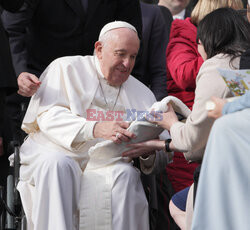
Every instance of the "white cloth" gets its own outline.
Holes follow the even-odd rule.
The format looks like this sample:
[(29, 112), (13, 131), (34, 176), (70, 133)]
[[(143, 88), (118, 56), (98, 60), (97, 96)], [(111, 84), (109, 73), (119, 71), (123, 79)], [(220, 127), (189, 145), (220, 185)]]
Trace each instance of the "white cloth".
[(90, 160), (88, 163), (88, 168), (92, 168), (91, 169), (104, 166), (112, 163), (118, 160), (117, 159), (117, 158), (121, 158), (121, 154), (127, 150), (130, 149), (125, 145), (132, 143), (136, 143), (148, 140), (154, 139), (159, 137), (159, 136), (163, 131), (163, 129), (147, 122), (140, 121), (138, 122), (132, 123), (128, 129), (130, 131), (135, 134), (137, 138), (128, 142), (120, 144), (116, 144), (109, 140), (103, 141), (97, 144), (89, 149)]
[(181, 20), (185, 19), (185, 15), (186, 9), (183, 9), (181, 12), (175, 15), (173, 15), (173, 20), (177, 19), (181, 19)]
[(250, 126), (250, 108), (245, 110), (226, 115), (216, 120), (210, 134), (202, 164), (196, 196), (193, 220), (192, 229), (195, 230), (236, 230), (234, 229), (248, 230), (250, 225), (250, 220), (249, 216), (250, 210), (250, 169), (249, 165), (250, 159), (250, 134), (249, 130)]
[[(91, 56), (76, 56), (56, 59), (45, 71), (40, 78), (42, 83), (38, 91), (32, 98), (23, 122), (22, 127), (30, 135), (21, 148), (21, 163), (26, 165), (21, 165), (21, 177), (22, 183), (20, 183), (19, 189), (23, 195), (30, 185), (34, 186), (36, 194), (40, 192), (36, 190), (37, 179), (42, 175), (35, 177), (34, 174), (37, 167), (39, 156), (46, 152), (51, 154), (60, 153), (75, 160), (83, 171), (88, 163), (89, 158), (88, 149), (103, 139), (93, 139), (93, 128), (96, 121), (87, 121), (87, 109), (100, 109), (100, 111), (104, 111), (97, 102), (101, 100), (101, 92), (97, 75), (98, 74), (103, 78), (97, 59)], [(97, 170), (104, 178), (98, 185), (100, 193), (88, 193), (96, 201), (101, 194), (111, 194), (106, 196), (108, 200), (104, 199), (98, 199), (104, 201), (109, 214), (109, 216), (101, 215), (102, 220), (94, 220), (87, 214), (93, 212), (96, 207), (90, 207), (84, 210), (84, 215), (88, 215), (90, 218), (85, 219), (86, 226), (95, 226), (95, 229), (134, 229), (125, 226), (140, 226), (140, 223), (144, 223), (142, 228), (137, 229), (148, 229), (148, 215), (147, 204), (140, 180), (126, 188), (123, 194), (112, 192), (119, 190), (122, 182), (122, 170), (117, 172), (119, 161), (127, 165), (125, 170), (131, 172), (126, 174), (132, 177), (134, 169), (128, 162), (128, 158), (117, 157), (112, 165), (107, 166), (110, 170), (108, 174), (106, 168), (100, 168)], [(155, 99), (151, 91), (141, 83), (131, 76), (123, 83), (117, 103), (117, 107), (130, 110), (133, 109), (144, 111), (152, 105)], [(79, 192), (80, 181), (82, 181), (82, 192), (87, 196), (81, 196), (81, 202), (79, 203), (79, 195), (74, 196), (81, 208), (88, 203), (88, 197), (84, 188), (84, 179), (78, 179), (79, 185), (61, 187), (60, 182), (52, 181), (57, 185), (55, 189), (55, 194), (59, 197), (70, 189), (74, 192)], [(41, 229), (56, 229), (50, 221), (59, 220), (65, 225), (57, 229), (63, 230), (73, 229), (68, 227), (71, 216), (64, 220), (63, 218), (53, 219), (54, 214), (39, 224)], [(24, 200), (31, 211), (35, 213), (32, 217), (32, 222), (37, 221), (33, 216), (41, 212), (45, 215), (50, 212), (43, 208), (41, 200), (34, 199), (32, 203), (28, 200)], [(111, 203), (113, 208), (122, 210), (124, 217), (117, 218), (111, 214), (116, 213), (116, 209), (111, 212)], [(52, 203), (54, 209), (60, 208), (65, 209), (60, 200), (54, 199)], [(131, 199), (129, 203), (130, 209), (127, 209), (126, 202), (121, 202), (120, 196)], [(47, 178), (41, 181), (45, 186), (49, 187), (52, 182)], [(92, 172), (97, 173), (86, 168), (86, 173), (83, 178), (90, 177)], [(88, 191), (96, 191), (93, 183), (89, 183)], [(141, 212), (140, 216), (133, 215), (132, 209), (137, 210)], [(117, 96), (117, 89), (110, 86), (110, 91), (114, 90), (113, 94)], [(52, 199), (50, 192), (45, 203)], [(91, 180), (86, 179), (86, 184)], [(31, 148), (25, 148), (28, 144)], [(44, 171), (38, 171), (43, 175)], [(82, 212), (82, 208), (80, 217), (83, 217)], [(109, 95), (108, 90), (105, 94)], [(142, 197), (139, 200), (137, 196)], [(134, 191), (137, 191), (136, 196)]]
[[(113, 225), (112, 229), (126, 230), (132, 230), (149, 229), (148, 216), (148, 206), (144, 191), (140, 181), (140, 172), (129, 163), (118, 161), (115, 166), (111, 165), (93, 170), (86, 170), (83, 175), (82, 182), (80, 209), (80, 230), (98, 230), (111, 229), (109, 226)], [(112, 192), (110, 198), (110, 184), (111, 182)], [(107, 183), (103, 183), (104, 180)], [(112, 214), (112, 220), (110, 217)]]
[[(77, 230), (79, 224), (78, 205), (80, 193), (80, 183), (82, 172), (78, 164), (72, 159), (58, 149), (51, 149), (35, 142), (32, 138), (28, 138), (21, 147), (21, 156), (20, 181), (18, 184), (18, 190), (20, 191), (21, 197), (27, 220), (27, 230), (35, 229), (36, 230), (56, 230), (54, 229), (66, 230), (70, 229)], [(33, 205), (29, 205), (31, 200)], [(49, 222), (49, 217), (53, 218)]]
[(151, 106), (150, 111), (154, 110), (155, 111), (160, 111), (165, 112), (169, 109), (168, 108), (167, 104), (170, 103), (173, 107), (174, 111), (184, 116), (185, 118), (189, 116), (191, 112), (191, 110), (179, 99), (173, 96), (168, 96), (164, 98), (159, 102), (156, 102)]
[[(126, 145), (130, 143), (136, 143), (145, 141), (157, 138), (160, 134), (164, 131), (163, 128), (157, 126), (145, 120), (145, 115), (149, 114), (152, 110), (160, 112), (166, 112), (168, 109), (167, 103), (171, 103), (175, 111), (181, 114), (185, 117), (187, 117), (190, 115), (191, 111), (182, 101), (177, 98), (173, 96), (169, 96), (164, 98), (159, 102), (155, 102), (148, 110), (142, 111), (135, 119), (131, 124), (128, 129), (130, 132), (134, 133), (137, 137), (136, 139), (132, 139), (129, 143), (116, 144), (109, 140), (100, 142), (93, 146), (89, 150), (90, 160), (88, 163), (88, 169), (94, 169), (92, 168), (102, 167), (106, 164), (110, 164), (117, 160), (117, 157), (121, 157), (121, 154), (129, 149)], [(171, 137), (165, 133), (164, 135), (164, 139)]]

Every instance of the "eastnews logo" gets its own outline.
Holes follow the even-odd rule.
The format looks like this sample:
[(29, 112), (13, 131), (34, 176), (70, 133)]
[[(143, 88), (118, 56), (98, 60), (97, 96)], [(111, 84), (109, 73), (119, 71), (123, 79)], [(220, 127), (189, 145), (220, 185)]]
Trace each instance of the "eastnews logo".
[(127, 109), (126, 112), (122, 111), (101, 111), (94, 109), (88, 109), (87, 112), (87, 121), (127, 121), (129, 122), (137, 120), (138, 121), (147, 121), (145, 120), (152, 121), (158, 121), (162, 120), (162, 112), (160, 111), (154, 111), (150, 113), (147, 111), (138, 111), (135, 109)]

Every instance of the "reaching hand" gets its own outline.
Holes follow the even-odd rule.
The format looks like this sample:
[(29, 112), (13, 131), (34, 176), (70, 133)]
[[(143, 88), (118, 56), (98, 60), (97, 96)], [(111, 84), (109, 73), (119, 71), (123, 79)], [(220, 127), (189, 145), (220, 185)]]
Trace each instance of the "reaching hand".
[(39, 87), (41, 83), (38, 78), (34, 75), (30, 73), (26, 72), (22, 72), (18, 77), (17, 81), (18, 83), (19, 88), (18, 93), (19, 94), (26, 97), (29, 97), (36, 93), (36, 92)]
[(226, 103), (227, 103), (226, 99), (216, 98), (218, 97), (212, 97), (211, 99), (214, 103), (215, 104), (215, 108), (212, 110), (208, 111), (208, 117), (210, 117), (216, 119), (222, 116), (222, 111), (225, 104)]
[(127, 122), (107, 121), (103, 121), (105, 122), (99, 122), (95, 125), (94, 130), (94, 137), (97, 138), (102, 138), (106, 139), (111, 140), (116, 143), (128, 142), (131, 139), (136, 137), (134, 134), (126, 130), (129, 126), (129, 123)]
[(168, 111), (164, 113), (155, 112), (153, 111), (150, 115), (152, 116), (146, 116), (146, 118), (149, 122), (154, 123), (158, 125), (167, 130), (170, 130), (171, 126), (175, 123), (178, 122), (178, 118), (171, 104), (169, 102), (168, 107)]
[(155, 140), (151, 140), (144, 142), (134, 144), (130, 144), (126, 146), (130, 148), (132, 148), (131, 149), (122, 153), (122, 156), (125, 157), (135, 158), (141, 156), (145, 155), (146, 154), (150, 155), (155, 153), (155, 150), (163, 150), (165, 147), (165, 142), (157, 139), (153, 139)]

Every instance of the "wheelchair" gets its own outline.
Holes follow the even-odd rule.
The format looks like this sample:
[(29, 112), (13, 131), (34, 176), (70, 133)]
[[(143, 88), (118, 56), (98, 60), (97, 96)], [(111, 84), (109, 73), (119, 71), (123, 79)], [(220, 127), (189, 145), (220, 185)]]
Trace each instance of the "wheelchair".
[[(27, 230), (27, 223), (26, 219), (22, 205), (20, 195), (17, 189), (17, 185), (19, 181), (20, 159), (19, 150), (22, 143), (26, 135), (23, 131), (17, 131), (17, 129), (10, 128), (12, 134), (10, 140), (8, 140), (9, 145), (6, 151), (14, 154), (14, 159), (13, 170), (9, 176), (8, 174), (7, 180), (7, 184), (6, 188), (0, 186), (0, 230)], [(21, 127), (21, 124), (28, 106), (28, 102), (22, 102), (19, 104), (18, 111), (16, 109), (14, 113), (19, 116), (13, 118), (13, 120), (6, 120), (7, 128), (11, 127), (10, 124), (14, 119), (18, 127)], [(7, 111), (12, 113), (13, 111)], [(9, 141), (13, 139), (15, 141)]]
[(27, 228), (26, 218), (23, 209), (19, 193), (17, 189), (17, 185), (19, 181), (19, 177), (20, 161), (19, 151), (20, 145), (18, 141), (12, 141), (10, 144), (14, 152), (14, 170), (13, 175), (8, 175), (7, 180), (6, 199), (4, 199), (5, 195), (4, 194), (4, 188), (0, 186), (0, 230), (26, 230)]

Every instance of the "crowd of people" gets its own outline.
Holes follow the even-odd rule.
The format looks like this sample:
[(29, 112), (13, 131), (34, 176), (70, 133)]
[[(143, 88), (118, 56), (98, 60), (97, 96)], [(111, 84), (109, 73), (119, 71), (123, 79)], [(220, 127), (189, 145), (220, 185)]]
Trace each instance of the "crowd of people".
[[(239, 0), (204, 0), (192, 1), (160, 0), (151, 4), (133, 0), (103, 1), (75, 0), (0, 0), (2, 11), (0, 25), (1, 50), (0, 55), (0, 160), (1, 169), (0, 186), (6, 186), (6, 177), (9, 173), (8, 158), (11, 152), (7, 147), (11, 139), (20, 142), (20, 180), (17, 186), (26, 216), (28, 230), (89, 230), (93, 229), (146, 230), (207, 230), (248, 229), (249, 223), (249, 173), (248, 163), (249, 155), (249, 122), (250, 92), (231, 102), (226, 100), (233, 95), (217, 69), (236, 70), (250, 68), (250, 2)], [(194, 171), (202, 168), (197, 181), (193, 179)], [(206, 102), (212, 100), (214, 109), (207, 109)]]

